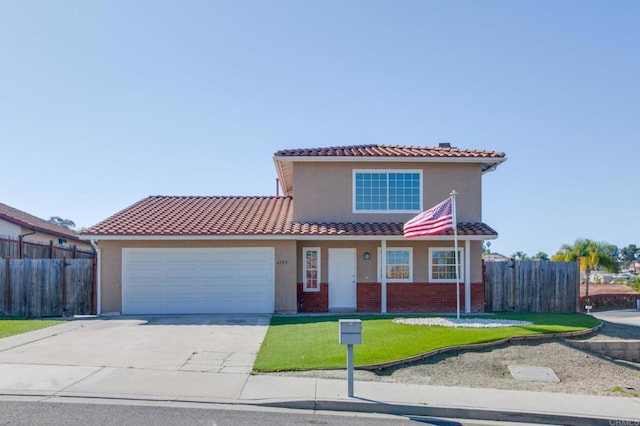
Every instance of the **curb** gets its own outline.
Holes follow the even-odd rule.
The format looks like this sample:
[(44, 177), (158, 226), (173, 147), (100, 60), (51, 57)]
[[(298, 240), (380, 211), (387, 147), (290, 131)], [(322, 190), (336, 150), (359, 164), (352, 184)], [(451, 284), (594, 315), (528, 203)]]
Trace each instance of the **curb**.
[(595, 417), (580, 417), (573, 415), (531, 412), (490, 410), (471, 408), (403, 404), (396, 404), (372, 401), (317, 400), (319, 401), (291, 401), (257, 402), (247, 403), (252, 405), (293, 409), (302, 409), (318, 411), (355, 412), (365, 413), (396, 415), (410, 417), (428, 417), (462, 419), (524, 423), (557, 424), (576, 426), (591, 425), (597, 426), (605, 424), (609, 425), (611, 420), (616, 421), (624, 420)]
[(474, 344), (454, 346), (438, 349), (403, 359), (381, 363), (356, 366), (355, 369), (364, 370), (376, 370), (388, 368), (404, 364), (423, 360), (438, 355), (456, 351), (473, 350), (484, 349), (489, 347), (502, 345), (507, 343), (511, 343), (519, 341), (577, 337), (593, 333), (599, 330), (604, 326), (601, 320), (600, 324), (595, 327), (589, 329), (571, 332), (537, 334), (521, 336), (516, 336), (489, 342)]
[(595, 426), (615, 424), (626, 421), (622, 419), (589, 416), (581, 417), (573, 415), (541, 412), (528, 412), (504, 410), (489, 410), (473, 408), (403, 404), (397, 404), (363, 399), (357, 400), (227, 400), (180, 397), (143, 395), (105, 394), (101, 393), (91, 394), (73, 392), (63, 393), (33, 392), (29, 391), (15, 391), (11, 392), (0, 392), (0, 396), (33, 397), (71, 399), (79, 399), (131, 402), (205, 404), (225, 405), (233, 409), (234, 406), (251, 406), (269, 408), (277, 408), (314, 411), (352, 412), (376, 414), (384, 414), (408, 417), (413, 420), (422, 421), (426, 418), (462, 419), (522, 423), (557, 424), (572, 426)]

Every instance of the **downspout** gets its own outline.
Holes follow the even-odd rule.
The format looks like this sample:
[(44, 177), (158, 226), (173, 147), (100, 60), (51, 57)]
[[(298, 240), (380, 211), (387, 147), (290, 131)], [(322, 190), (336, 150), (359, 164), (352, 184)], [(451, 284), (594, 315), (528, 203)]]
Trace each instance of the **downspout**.
[(90, 242), (96, 252), (97, 256), (96, 263), (97, 261), (96, 274), (96, 285), (97, 289), (96, 302), (97, 306), (96, 307), (96, 315), (99, 316), (101, 315), (101, 252), (99, 247), (97, 244), (95, 239), (91, 239)]
[(24, 256), (24, 237), (31, 235), (36, 234), (36, 232), (34, 228), (30, 228), (31, 232), (25, 233), (27, 234), (22, 234), (18, 236), (19, 243), (18, 252), (18, 258), (23, 260)]
[(22, 237), (23, 238), (27, 236), (32, 235), (36, 233), (35, 229), (31, 228), (31, 232), (29, 232), (25, 234), (22, 234), (18, 237)]

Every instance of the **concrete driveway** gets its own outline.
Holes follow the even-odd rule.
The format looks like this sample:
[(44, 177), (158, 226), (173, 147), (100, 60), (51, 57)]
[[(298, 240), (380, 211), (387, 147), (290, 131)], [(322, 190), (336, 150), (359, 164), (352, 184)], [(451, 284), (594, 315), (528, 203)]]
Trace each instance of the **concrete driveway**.
[(61, 325), (21, 335), (0, 339), (0, 391), (18, 393), (96, 392), (101, 394), (194, 395), (222, 398), (237, 398), (248, 377), (268, 327), (270, 316), (264, 315), (175, 316), (120, 317), (69, 321)]

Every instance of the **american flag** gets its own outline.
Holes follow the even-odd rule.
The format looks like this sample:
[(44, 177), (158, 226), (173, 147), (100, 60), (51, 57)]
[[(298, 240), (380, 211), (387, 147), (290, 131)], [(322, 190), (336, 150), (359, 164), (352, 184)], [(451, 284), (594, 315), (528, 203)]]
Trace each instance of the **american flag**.
[(454, 229), (452, 206), (452, 199), (451, 197), (428, 210), (421, 213), (404, 224), (403, 230), (405, 238), (412, 238), (424, 236), (435, 235), (445, 231)]

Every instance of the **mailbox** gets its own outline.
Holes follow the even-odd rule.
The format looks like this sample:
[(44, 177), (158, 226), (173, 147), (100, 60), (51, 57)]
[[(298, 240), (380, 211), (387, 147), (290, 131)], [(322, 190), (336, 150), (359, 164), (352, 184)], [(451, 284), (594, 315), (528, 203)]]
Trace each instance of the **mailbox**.
[(351, 320), (341, 319), (339, 322), (339, 340), (340, 344), (352, 345), (353, 344), (362, 344), (362, 325), (361, 320), (355, 319)]

